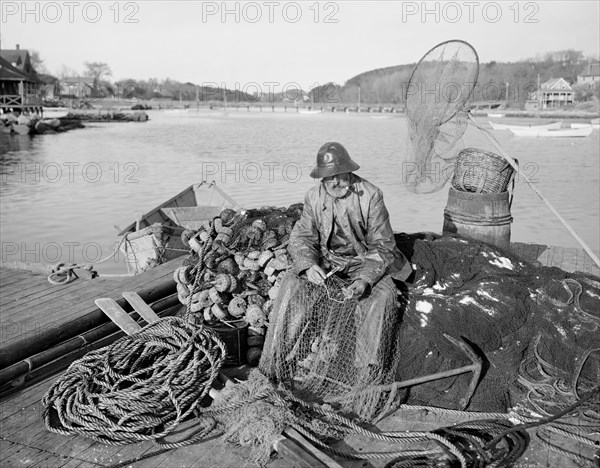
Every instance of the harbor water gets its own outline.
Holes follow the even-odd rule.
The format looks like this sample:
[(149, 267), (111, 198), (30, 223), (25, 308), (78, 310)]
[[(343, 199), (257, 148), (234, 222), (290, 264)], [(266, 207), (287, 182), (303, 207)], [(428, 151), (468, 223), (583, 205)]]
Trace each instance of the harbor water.
[[(304, 114), (293, 112), (250, 111), (242, 108), (227, 111), (148, 111), (151, 119), (145, 123), (90, 123), (83, 129), (52, 135), (23, 136), (0, 134), (0, 197), (2, 262), (25, 262), (51, 264), (62, 262), (94, 263), (114, 252), (118, 243), (117, 230), (194, 183), (211, 179), (240, 204), (246, 207), (285, 206), (302, 201), (304, 192), (315, 183), (309, 176), (318, 148), (327, 141), (340, 141), (361, 166), (357, 173), (382, 188), (394, 230), (406, 232), (426, 231), (441, 232), (449, 185), (434, 194), (419, 195), (408, 191), (403, 182), (414, 166), (405, 162), (407, 133), (405, 117), (400, 114), (336, 113)], [(553, 139), (516, 137), (509, 131), (495, 131), (494, 135), (508, 154), (519, 160), (522, 171), (592, 249), (599, 251), (600, 202), (599, 133), (596, 129), (590, 137)], [(568, 247), (579, 247), (575, 239), (518, 175), (512, 207), (512, 240)], [(470, 127), (460, 144), (495, 151), (479, 130)], [(96, 267), (102, 273), (126, 273), (122, 254)], [(507, 123), (526, 124), (528, 119), (515, 119)], [(479, 123), (490, 128), (485, 118), (478, 118)]]

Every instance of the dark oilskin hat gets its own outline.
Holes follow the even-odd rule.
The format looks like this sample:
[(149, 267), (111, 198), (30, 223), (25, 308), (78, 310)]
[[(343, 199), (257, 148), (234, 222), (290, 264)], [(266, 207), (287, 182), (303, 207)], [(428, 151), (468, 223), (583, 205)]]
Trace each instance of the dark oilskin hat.
[(318, 152), (316, 165), (311, 172), (310, 177), (318, 179), (344, 173), (356, 171), (360, 166), (352, 160), (344, 146), (336, 142), (328, 142), (321, 147)]

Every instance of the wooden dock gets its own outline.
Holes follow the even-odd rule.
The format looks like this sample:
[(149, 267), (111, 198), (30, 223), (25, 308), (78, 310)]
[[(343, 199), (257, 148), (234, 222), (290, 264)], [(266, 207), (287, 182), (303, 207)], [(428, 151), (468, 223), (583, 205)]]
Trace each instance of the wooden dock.
[[(41, 420), (42, 410), (41, 399), (57, 376), (41, 374), (38, 380), (32, 379), (29, 386), (2, 398), (0, 402), (0, 464), (4, 467), (27, 466), (39, 468), (54, 466), (74, 468), (118, 466), (151, 467), (244, 467), (257, 466), (248, 460), (247, 450), (226, 445), (219, 437), (211, 437), (200, 443), (174, 450), (163, 451), (151, 441), (125, 446), (108, 446), (80, 436), (72, 437), (61, 436), (47, 431)], [(25, 342), (33, 349), (47, 349), (52, 343), (40, 343), (40, 337), (51, 336), (59, 340), (65, 327), (98, 311), (93, 299), (101, 297), (120, 299), (122, 291), (151, 290), (172, 277), (173, 271), (184, 261), (181, 257), (142, 274), (121, 280), (95, 279), (90, 281), (78, 280), (65, 286), (57, 287), (49, 284), (45, 276), (0, 267), (0, 322), (1, 326), (0, 349), (2, 360), (10, 359), (6, 352)], [(582, 250), (521, 243), (513, 243), (513, 251), (524, 260), (561, 268), (567, 271), (580, 271), (600, 277), (600, 270)], [(447, 416), (422, 409), (404, 407), (380, 423), (378, 427), (384, 430), (428, 430), (473, 418), (467, 414)], [(552, 452), (534, 440), (525, 455), (516, 465), (524, 468), (538, 466), (579, 466), (566, 456)], [(368, 443), (350, 438), (339, 443), (338, 448), (353, 447), (357, 450), (371, 451), (391, 448), (380, 443)], [(385, 461), (354, 462), (343, 459), (337, 459), (340, 464), (353, 468), (384, 467)], [(83, 339), (74, 356), (82, 355), (93, 347)], [(571, 452), (582, 454), (588, 449), (574, 442), (568, 447)], [(268, 465), (274, 467), (290, 466), (285, 460), (277, 459)], [(561, 438), (557, 435), (553, 443), (560, 445)], [(16, 379), (15, 385), (23, 384)]]
[(570, 272), (578, 271), (596, 276), (600, 276), (600, 269), (583, 249), (579, 248), (569, 248), (528, 243), (514, 242), (511, 245), (511, 251), (520, 258), (531, 263), (537, 263), (543, 266), (550, 266), (557, 267), (565, 271)]

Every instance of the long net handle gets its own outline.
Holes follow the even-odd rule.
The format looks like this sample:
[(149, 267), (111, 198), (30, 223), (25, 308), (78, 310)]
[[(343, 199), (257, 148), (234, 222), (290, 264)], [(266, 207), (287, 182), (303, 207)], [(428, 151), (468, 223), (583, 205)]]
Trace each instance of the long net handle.
[(489, 131), (478, 124), (469, 113), (468, 116), (472, 124), (481, 131), (495, 148), (508, 162), (530, 187), (540, 198), (547, 206), (556, 217), (583, 248), (599, 268), (600, 266), (600, 261), (598, 257), (585, 242), (575, 231), (533, 184), (526, 175), (520, 172), (516, 161), (503, 150), (499, 143)]

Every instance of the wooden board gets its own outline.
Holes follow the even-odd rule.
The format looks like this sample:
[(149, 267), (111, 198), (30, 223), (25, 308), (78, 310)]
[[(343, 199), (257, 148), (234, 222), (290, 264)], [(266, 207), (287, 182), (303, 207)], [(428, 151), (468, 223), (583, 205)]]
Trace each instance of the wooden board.
[[(185, 257), (180, 257), (139, 275), (123, 278), (119, 280), (98, 278), (90, 281), (77, 280), (67, 285), (46, 289), (30, 288), (34, 292), (29, 296), (24, 296), (18, 301), (12, 301), (2, 305), (0, 311), (0, 319), (3, 324), (2, 335), (0, 341), (0, 350), (20, 340), (34, 340), (43, 332), (51, 328), (60, 328), (63, 324), (98, 309), (93, 301), (100, 297), (109, 297), (116, 300), (121, 298), (121, 292), (128, 290), (138, 290), (147, 288), (171, 278), (174, 270), (181, 265)], [(36, 285), (41, 284), (45, 285), (46, 279), (36, 274), (29, 278)]]

